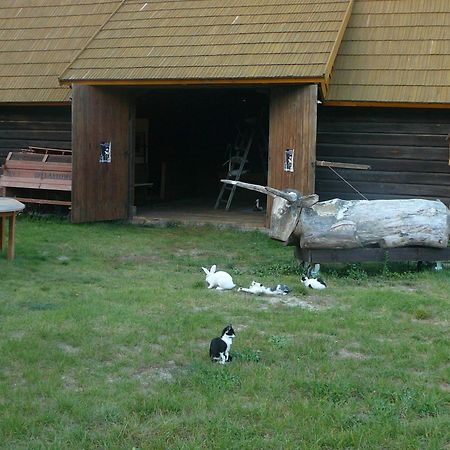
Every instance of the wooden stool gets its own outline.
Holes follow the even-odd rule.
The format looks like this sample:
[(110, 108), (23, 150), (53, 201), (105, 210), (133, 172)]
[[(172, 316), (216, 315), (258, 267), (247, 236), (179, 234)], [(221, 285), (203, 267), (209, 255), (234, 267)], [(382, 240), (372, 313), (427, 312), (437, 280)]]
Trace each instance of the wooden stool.
[(21, 211), (25, 208), (24, 204), (12, 198), (0, 197), (0, 251), (3, 251), (4, 235), (6, 219), (9, 218), (9, 227), (8, 242), (7, 259), (10, 260), (14, 259), (15, 253), (15, 247), (14, 243), (15, 235), (15, 220), (17, 213)]

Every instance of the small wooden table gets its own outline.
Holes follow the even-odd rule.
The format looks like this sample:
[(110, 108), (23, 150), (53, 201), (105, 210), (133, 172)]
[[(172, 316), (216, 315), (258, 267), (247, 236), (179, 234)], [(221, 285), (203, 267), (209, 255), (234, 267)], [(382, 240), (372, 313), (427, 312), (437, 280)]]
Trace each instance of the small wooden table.
[(6, 219), (9, 218), (9, 229), (8, 242), (7, 259), (11, 260), (14, 259), (15, 253), (14, 245), (15, 231), (15, 220), (17, 213), (21, 211), (25, 208), (24, 204), (12, 198), (0, 197), (0, 251), (3, 251), (4, 235)]

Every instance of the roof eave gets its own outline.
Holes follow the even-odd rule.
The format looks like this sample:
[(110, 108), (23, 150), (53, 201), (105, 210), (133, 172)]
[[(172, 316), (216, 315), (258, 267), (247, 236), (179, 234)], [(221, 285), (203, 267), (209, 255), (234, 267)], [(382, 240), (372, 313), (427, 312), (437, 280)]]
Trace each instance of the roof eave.
[(422, 102), (404, 102), (382, 101), (365, 101), (343, 100), (326, 100), (322, 102), (324, 106), (354, 107), (367, 107), (390, 108), (406, 108), (441, 109), (450, 109), (450, 103)]
[(264, 85), (287, 84), (317, 84), (322, 85), (324, 81), (324, 76), (317, 76), (315, 77), (294, 77), (274, 78), (270, 77), (264, 78), (237, 78), (197, 79), (116, 79), (112, 80), (106, 79), (86, 79), (82, 80), (72, 79), (59, 79), (61, 85), (79, 85), (102, 86), (178, 86), (221, 85)]
[(4, 101), (0, 100), (0, 106), (68, 106), (72, 105), (70, 100), (64, 101), (28, 101)]

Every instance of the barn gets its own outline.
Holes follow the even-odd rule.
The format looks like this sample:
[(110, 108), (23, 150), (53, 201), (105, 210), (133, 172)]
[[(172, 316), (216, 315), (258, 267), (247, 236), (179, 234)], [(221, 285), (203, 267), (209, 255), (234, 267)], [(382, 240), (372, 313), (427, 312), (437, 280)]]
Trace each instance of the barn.
[[(450, 201), (450, 161), (448, 137), (450, 129), (450, 3), (445, 1), (366, 1), (356, 0), (354, 4), (351, 17), (335, 62), (329, 91), (319, 111), (317, 143), (317, 159), (352, 162), (371, 165), (369, 171), (343, 170), (339, 172), (351, 185), (370, 199), (381, 198), (387, 199), (416, 197), (440, 199), (448, 205)], [(318, 167), (316, 173), (316, 190), (322, 199), (335, 198), (361, 198), (357, 192), (328, 169)]]
[[(157, 204), (178, 205), (208, 205), (213, 211), (230, 158), (241, 140), (250, 145), (242, 180), (281, 188), (293, 187), (305, 193), (317, 192), (321, 198), (389, 198), (422, 197), (450, 201), (449, 147), (446, 138), (450, 130), (450, 77), (449, 36), (450, 6), (447, 1), (291, 0), (281, 3), (274, 0), (225, 2), (184, 0), (153, 2), (138, 0), (60, 0), (57, 5), (20, 0), (0, 4), (0, 54), (0, 163), (7, 153), (28, 144), (73, 149), (72, 222), (125, 219)], [(242, 191), (235, 194), (232, 207), (251, 209), (257, 196)], [(317, 165), (317, 160), (345, 164), (342, 168)], [(369, 171), (346, 168), (348, 164), (369, 165)]]
[[(59, 85), (58, 77), (68, 65), (84, 47), (95, 32), (111, 15), (121, 1), (95, 0), (74, 1), (62, 0), (57, 2), (45, 1), (38, 2), (29, 0), (5, 0), (0, 3), (0, 172), (8, 154), (30, 146), (65, 149), (71, 149), (71, 87)], [(12, 193), (23, 197), (30, 197), (29, 193), (19, 188)], [(45, 202), (46, 192), (40, 195)]]

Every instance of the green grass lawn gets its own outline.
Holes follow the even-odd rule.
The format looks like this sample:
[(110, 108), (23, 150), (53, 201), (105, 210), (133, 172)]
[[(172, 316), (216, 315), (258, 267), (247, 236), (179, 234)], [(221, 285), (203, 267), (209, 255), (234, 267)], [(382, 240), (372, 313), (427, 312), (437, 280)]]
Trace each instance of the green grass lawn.
[[(243, 232), (211, 228), (146, 228), (115, 224), (71, 225), (64, 221), (20, 217), (16, 231), (16, 260), (8, 262), (3, 253), (0, 258), (0, 443), (2, 449), (312, 449), (450, 449), (450, 395), (449, 332), (450, 270), (416, 272), (414, 266), (375, 265), (322, 267), (322, 275), (330, 287), (324, 291), (306, 292), (299, 282), (300, 271), (291, 249), (259, 232)], [(290, 296), (273, 299), (234, 291), (221, 292), (207, 289), (201, 267), (214, 264), (229, 272), (239, 286), (248, 286), (253, 279), (269, 285), (282, 281), (294, 289)], [(232, 362), (224, 366), (211, 363), (208, 357), (209, 342), (230, 321), (236, 330)]]

